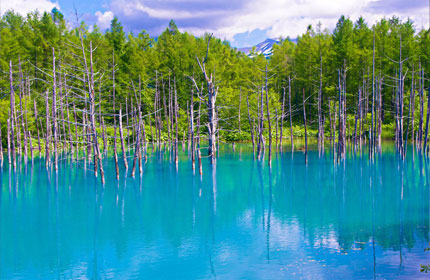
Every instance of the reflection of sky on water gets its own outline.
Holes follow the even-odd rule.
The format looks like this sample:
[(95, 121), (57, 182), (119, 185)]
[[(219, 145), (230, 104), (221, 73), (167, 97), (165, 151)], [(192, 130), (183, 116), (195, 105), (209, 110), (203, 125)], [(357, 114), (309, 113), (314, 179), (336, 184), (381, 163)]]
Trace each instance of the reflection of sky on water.
[(308, 279), (389, 278), (425, 278), (419, 271), (419, 264), (430, 262), (430, 256), (423, 251), (429, 241), (429, 202), (428, 163), (417, 158), (408, 157), (405, 163), (399, 162), (391, 150), (373, 163), (369, 162), (366, 155), (355, 157), (349, 154), (347, 164), (334, 167), (329, 153), (319, 160), (316, 152), (309, 153), (309, 166), (305, 165), (302, 153), (286, 153), (273, 159), (272, 167), (254, 162), (247, 146), (237, 145), (234, 154), (230, 146), (223, 146), (215, 170), (204, 160), (204, 176), (193, 176), (188, 157), (182, 153), (178, 174), (167, 154), (149, 158), (142, 177), (115, 179), (114, 166), (110, 160), (105, 162), (107, 184), (103, 188), (90, 172), (62, 165), (57, 176), (47, 174), (43, 161), (36, 160), (26, 168), (22, 165), (14, 175), (5, 164), (1, 176), (0, 217), (0, 278), (80, 278), (84, 279), (109, 278), (137, 279), (141, 278), (184, 279), (240, 278), (247, 279), (302, 278)]

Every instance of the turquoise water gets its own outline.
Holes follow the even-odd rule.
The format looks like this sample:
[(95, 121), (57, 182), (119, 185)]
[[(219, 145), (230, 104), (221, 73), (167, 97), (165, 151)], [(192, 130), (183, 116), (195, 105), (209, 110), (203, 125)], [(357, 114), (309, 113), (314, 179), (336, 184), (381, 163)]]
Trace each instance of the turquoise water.
[(215, 166), (211, 166), (208, 159), (203, 159), (203, 176), (193, 174), (188, 157), (181, 152), (178, 169), (170, 162), (168, 153), (152, 155), (144, 166), (144, 174), (135, 178), (124, 178), (122, 165), (120, 180), (116, 182), (113, 159), (105, 160), (106, 182), (104, 186), (80, 165), (60, 164), (58, 174), (46, 170), (43, 159), (20, 165), (15, 173), (5, 164), (1, 170), (0, 213), (0, 279), (282, 279), (370, 279), (374, 278), (395, 279), (428, 279), (428, 275), (419, 272), (419, 264), (430, 263), (430, 253), (423, 250), (429, 246), (429, 163), (417, 156), (408, 155), (405, 163), (397, 158), (392, 147), (384, 148), (384, 153), (371, 164), (366, 156), (349, 156), (344, 164), (333, 166), (331, 155), (327, 153), (320, 158), (315, 150), (310, 152), (307, 167), (302, 152), (273, 155), (272, 168), (253, 160), (249, 146), (237, 144), (234, 152), (231, 145), (224, 145)]

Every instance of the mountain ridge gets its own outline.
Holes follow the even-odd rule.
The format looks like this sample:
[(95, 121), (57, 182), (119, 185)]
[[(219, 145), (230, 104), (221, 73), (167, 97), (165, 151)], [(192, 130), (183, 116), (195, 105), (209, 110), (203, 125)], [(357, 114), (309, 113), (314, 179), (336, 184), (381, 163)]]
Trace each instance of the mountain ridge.
[[(284, 39), (280, 39), (268, 38), (254, 46), (250, 47), (246, 47), (238, 48), (238, 50), (244, 53), (251, 58), (259, 55), (262, 54), (266, 57), (264, 58), (270, 58), (273, 53), (273, 46), (274, 44), (278, 44)], [(298, 38), (294, 38), (292, 39), (288, 38), (285, 40), (288, 40), (293, 43), (297, 44), (298, 40)]]
[(253, 57), (257, 55), (263, 54), (266, 58), (270, 57), (273, 53), (273, 45), (279, 43), (280, 41), (281, 40), (271, 38), (267, 38), (267, 39), (261, 42), (254, 46), (250, 47), (246, 47), (238, 48), (238, 50), (244, 53), (250, 57)]

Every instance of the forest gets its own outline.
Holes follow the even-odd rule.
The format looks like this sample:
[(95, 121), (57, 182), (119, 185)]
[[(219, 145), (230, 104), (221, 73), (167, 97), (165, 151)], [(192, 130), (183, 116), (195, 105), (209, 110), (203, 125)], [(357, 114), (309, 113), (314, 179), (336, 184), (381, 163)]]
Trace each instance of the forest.
[(308, 138), (316, 140), (321, 151), (326, 145), (341, 155), (345, 153), (347, 142), (356, 148), (368, 142), (370, 154), (380, 150), (382, 139), (394, 139), (400, 155), (404, 155), (408, 143), (415, 143), (418, 149), (428, 152), (430, 48), (430, 31), (423, 29), (417, 31), (416, 25), (410, 20), (403, 22), (397, 17), (381, 19), (370, 27), (362, 17), (355, 22), (344, 16), (340, 17), (334, 30), (322, 29), (321, 24), (310, 25), (296, 41), (284, 37), (273, 48), (273, 55), (267, 59), (262, 55), (252, 54), (248, 56), (230, 45), (228, 41), (215, 38), (210, 33), (198, 38), (180, 30), (172, 20), (163, 33), (155, 38), (143, 30), (139, 34), (125, 33), (118, 18), (114, 18), (109, 29), (103, 32), (96, 26), (90, 27), (76, 17), (76, 29), (54, 8), (51, 13), (31, 13), (24, 17), (9, 10), (0, 20), (0, 115), (2, 152), (8, 146), (9, 162), (15, 161), (15, 153), (33, 157), (33, 152), (45, 155), (48, 166), (52, 154), (57, 167), (58, 155), (65, 151), (78, 160), (81, 147), (85, 158), (93, 156), (97, 175), (97, 163), (112, 146), (117, 163), (117, 151), (122, 150), (126, 167), (127, 150), (134, 159), (132, 175), (137, 161), (145, 158), (146, 144), (173, 144), (177, 152), (179, 142), (188, 143), (196, 153), (192, 152), (193, 164), (195, 153), (200, 157), (200, 139), (209, 142), (201, 147), (209, 157), (215, 159), (216, 143), (227, 141), (250, 141), (259, 157), (268, 146), (270, 163), (272, 144), (277, 151), (288, 141), (294, 150), (294, 138), (305, 138), (306, 150)]

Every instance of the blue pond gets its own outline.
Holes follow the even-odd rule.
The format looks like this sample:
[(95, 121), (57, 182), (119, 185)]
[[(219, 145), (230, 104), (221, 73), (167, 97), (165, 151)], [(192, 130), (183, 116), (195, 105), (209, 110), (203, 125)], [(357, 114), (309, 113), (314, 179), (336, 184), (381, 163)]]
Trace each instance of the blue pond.
[(6, 162), (1, 170), (0, 211), (0, 279), (374, 279), (428, 279), (429, 275), (420, 272), (420, 264), (430, 264), (430, 253), (423, 250), (429, 246), (430, 201), (429, 162), (410, 151), (405, 161), (399, 159), (390, 143), (384, 146), (382, 155), (378, 155), (372, 163), (366, 155), (348, 154), (345, 162), (335, 165), (329, 151), (320, 157), (317, 151), (310, 151), (307, 166), (302, 152), (274, 154), (271, 168), (264, 162), (254, 160), (250, 146), (237, 144), (235, 150), (229, 145), (222, 145), (215, 165), (211, 165), (208, 158), (203, 159), (203, 175), (194, 174), (187, 154), (181, 152), (177, 170), (168, 151), (156, 152), (149, 156), (140, 177), (138, 169), (136, 178), (124, 177), (125, 171), (120, 161), (121, 180), (115, 180), (115, 166), (112, 157), (105, 158), (106, 183), (103, 187), (90, 170), (92, 166), (61, 161), (58, 173), (46, 169), (43, 159), (20, 163), (16, 171), (11, 170)]

